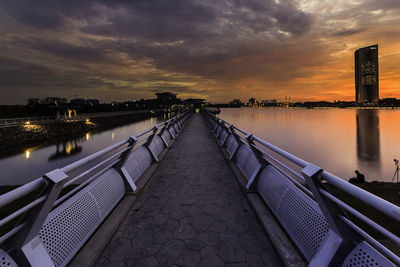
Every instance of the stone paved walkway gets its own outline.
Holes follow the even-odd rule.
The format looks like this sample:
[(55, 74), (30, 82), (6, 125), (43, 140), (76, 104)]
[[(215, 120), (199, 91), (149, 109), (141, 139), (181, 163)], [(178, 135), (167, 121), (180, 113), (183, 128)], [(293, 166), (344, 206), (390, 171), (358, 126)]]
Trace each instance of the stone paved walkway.
[(259, 223), (237, 183), (232, 171), (226, 162), (204, 121), (201, 115), (194, 114), (161, 163), (148, 186), (143, 190), (133, 207), (97, 261), (95, 266), (257, 266), (282, 266), (281, 261)]

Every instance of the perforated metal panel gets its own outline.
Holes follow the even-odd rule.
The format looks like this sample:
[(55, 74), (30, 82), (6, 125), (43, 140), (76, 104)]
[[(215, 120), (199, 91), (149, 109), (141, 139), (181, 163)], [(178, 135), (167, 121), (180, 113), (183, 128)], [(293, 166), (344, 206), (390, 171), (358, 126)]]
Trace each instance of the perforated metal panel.
[(180, 129), (181, 128), (183, 127), (183, 124), (181, 120), (178, 120), (177, 123)]
[(219, 125), (218, 124), (218, 123), (215, 123), (213, 126), (212, 130), (214, 133)]
[(209, 123), (211, 129), (213, 129), (215, 122), (215, 121), (210, 120)]
[(16, 267), (18, 266), (15, 262), (6, 252), (1, 249), (0, 250), (0, 267)]
[(164, 131), (161, 135), (162, 139), (167, 143), (165, 144), (169, 144), (171, 139), (171, 135), (170, 135), (169, 131), (165, 130), (167, 131)]
[(171, 126), (169, 129), (170, 133), (172, 137), (175, 137), (176, 133), (176, 132), (175, 128)]
[(231, 157), (232, 155), (236, 150), (239, 145), (237, 141), (236, 140), (233, 135), (230, 135), (227, 140), (226, 142), (226, 146), (227, 150), (230, 155)]
[(160, 136), (155, 136), (151, 143), (150, 142), (149, 148), (156, 157), (160, 154), (164, 147), (164, 144)]
[(216, 137), (218, 137), (222, 129), (222, 127), (220, 126), (218, 126), (215, 133), (216, 135)]
[(38, 235), (46, 248), (55, 266), (65, 266), (72, 258), (118, 202), (125, 195), (124, 183), (121, 177), (116, 170), (111, 169), (97, 179), (78, 193), (51, 212), (47, 218)]
[(173, 125), (176, 132), (179, 132), (180, 128), (176, 122), (174, 125)]
[(278, 219), (281, 224), (306, 258), (310, 261), (318, 250), (328, 231), (329, 227), (323, 215), (316, 202), (289, 181), (273, 167), (270, 165), (264, 169), (259, 178), (257, 185), (257, 189), (259, 193)]
[(133, 182), (136, 182), (149, 166), (151, 165), (152, 161), (151, 155), (148, 149), (147, 148), (142, 146), (133, 152), (129, 157), (125, 163), (123, 167), (125, 168), (129, 175), (132, 179)]
[(236, 160), (238, 164), (239, 167), (246, 177), (248, 179), (250, 179), (254, 174), (255, 176), (255, 172), (258, 172), (261, 167), (261, 166), (252, 150), (246, 145), (242, 144), (238, 150), (236, 156)]
[(224, 129), (223, 129), (219, 137), (219, 141), (220, 139), (221, 143), (224, 143), (226, 140), (228, 136), (228, 132)]
[(355, 249), (349, 254), (342, 265), (348, 267), (371, 266), (396, 266), (386, 258), (367, 243), (364, 241), (357, 245)]

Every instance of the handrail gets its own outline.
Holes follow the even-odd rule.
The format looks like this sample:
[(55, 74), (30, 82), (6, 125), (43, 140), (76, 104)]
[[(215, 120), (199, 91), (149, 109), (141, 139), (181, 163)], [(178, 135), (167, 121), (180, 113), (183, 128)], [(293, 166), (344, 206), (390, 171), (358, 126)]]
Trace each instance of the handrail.
[(28, 183), (8, 192), (0, 196), (0, 208), (2, 208), (11, 203), (39, 189), (45, 185), (46, 183), (43, 178), (38, 178)]
[(108, 147), (95, 153), (75, 162), (68, 165), (60, 169), (64, 172), (67, 173), (73, 171), (86, 164), (108, 153), (113, 150), (122, 146), (128, 143), (129, 142), (129, 138)]
[[(396, 220), (400, 221), (400, 207), (399, 207), (360, 188), (351, 184), (336, 176), (326, 171), (323, 171), (322, 176), (323, 179), (334, 186), (352, 195), (360, 200), (377, 209)], [(290, 161), (298, 166), (303, 168), (311, 164), (308, 162), (288, 152), (273, 145), (254, 135), (251, 135), (251, 140), (255, 141), (265, 147)], [(224, 121), (223, 121), (215, 116), (217, 120), (227, 125), (232, 125), (231, 127), (245, 135), (250, 135), (250, 133)]]
[[(246, 145), (252, 149), (254, 153), (258, 155), (258, 158), (272, 165), (292, 183), (308, 195), (313, 198), (323, 211), (324, 216), (333, 216), (328, 214), (332, 211), (326, 210), (328, 206), (321, 201), (320, 196), (324, 197), (339, 207), (353, 215), (359, 220), (377, 231), (396, 244), (400, 246), (400, 237), (393, 233), (355, 209), (337, 198), (318, 185), (318, 183), (324, 181), (360, 200), (364, 203), (378, 210), (398, 222), (400, 222), (400, 207), (366, 191), (324, 170), (317, 172), (319, 181), (316, 183), (308, 176), (306, 171), (303, 173), (304, 177), (277, 158), (271, 155), (269, 151), (273, 152), (304, 170), (310, 168), (317, 171), (319, 168), (304, 160), (256, 136), (238, 127), (219, 118), (215, 114), (208, 113), (211, 125), (215, 133), (218, 126), (223, 127), (241, 143)], [(336, 216), (372, 245), (383, 253), (396, 264), (400, 264), (400, 258), (378, 241), (357, 226), (350, 220), (339, 213)], [(316, 186), (316, 190), (310, 191), (290, 176), (292, 175), (306, 183), (310, 189)], [(332, 220), (328, 225), (335, 224)], [(288, 173), (281, 171), (286, 170)], [(215, 136), (218, 137), (218, 132)]]
[(324, 180), (336, 187), (348, 193), (362, 201), (366, 203), (396, 220), (400, 222), (400, 207), (397, 206), (381, 198), (347, 182), (328, 172), (325, 171), (321, 174)]
[[(144, 145), (149, 141), (151, 136), (164, 129), (172, 127), (173, 123), (187, 116), (188, 112), (186, 111), (175, 116), (129, 138), (123, 140), (62, 168), (55, 174), (56, 176), (61, 173), (68, 174), (62, 177), (62, 189), (85, 177), (81, 184), (62, 196), (58, 196), (50, 206), (49, 212), (51, 211), (51, 207), (55, 207), (80, 191), (87, 185), (92, 182), (121, 161), (121, 157), (130, 152), (135, 145)], [(0, 208), (3, 208), (15, 201), (22, 198), (47, 186), (59, 182), (57, 177), (52, 177), (52, 172), (28, 183), (1, 195), (0, 196)], [(13, 220), (31, 210), (39, 205), (45, 205), (50, 193), (43, 194), (44, 190), (41, 190), (42, 195), (38, 195), (36, 199), (32, 200), (27, 204), (13, 211), (8, 215), (0, 219), (0, 227), (7, 225)], [(0, 237), (0, 245), (6, 241), (28, 225), (31, 221), (37, 218), (26, 218)], [(77, 169), (85, 167), (80, 174), (70, 176), (66, 176)], [(88, 164), (100, 159), (94, 166)], [(125, 144), (127, 147), (121, 149)], [(103, 158), (106, 154), (108, 158)]]

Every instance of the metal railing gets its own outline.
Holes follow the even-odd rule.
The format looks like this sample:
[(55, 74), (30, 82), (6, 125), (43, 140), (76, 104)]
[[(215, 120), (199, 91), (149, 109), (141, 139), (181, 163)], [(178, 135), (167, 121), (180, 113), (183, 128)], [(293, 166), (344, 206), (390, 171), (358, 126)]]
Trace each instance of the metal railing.
[[(242, 172), (247, 179), (247, 190), (254, 190), (261, 196), (307, 260), (311, 266), (337, 265), (362, 266), (379, 263), (385, 266), (400, 265), (400, 258), (395, 253), (373, 237), (364, 229), (366, 225), (389, 240), (395, 246), (400, 246), (399, 233), (393, 233), (378, 222), (374, 221), (353, 207), (351, 203), (346, 203), (336, 197), (327, 189), (327, 185), (344, 192), (360, 201), (365, 205), (373, 208), (384, 214), (396, 224), (400, 223), (400, 207), (374, 195), (306, 161), (287, 152), (236, 126), (225, 121), (210, 113), (206, 113), (209, 125), (220, 145), (225, 148), (231, 160), (237, 163)], [(314, 232), (320, 232), (314, 249), (307, 248), (308, 243), (312, 243)], [(295, 200), (286, 205), (281, 204), (290, 197)], [(310, 227), (314, 227), (307, 237), (300, 236), (308, 231)], [(289, 208), (292, 214), (281, 215), (289, 212)], [(322, 215), (322, 219), (318, 219), (318, 214)], [(300, 211), (302, 214), (292, 215)], [(303, 238), (310, 239), (303, 242)]]
[[(39, 266), (47, 266), (51, 264), (57, 266), (65, 266), (92, 233), (127, 191), (135, 191), (137, 176), (134, 181), (131, 173), (124, 171), (126, 161), (136, 157), (135, 151), (144, 150), (150, 155), (153, 163), (158, 162), (158, 155), (163, 148), (168, 147), (169, 141), (175, 137), (190, 113), (186, 111), (145, 131), (130, 137), (91, 155), (62, 168), (54, 170), (33, 181), (19, 187), (0, 196), (0, 208), (3, 214), (7, 213), (0, 221), (0, 228), (2, 235), (0, 239), (0, 254), (11, 264)], [(60, 240), (65, 232), (70, 230), (69, 236), (77, 233), (82, 236), (82, 229), (74, 230), (78, 221), (64, 222), (75, 216), (74, 214), (85, 208), (86, 203), (81, 200), (85, 198), (95, 202), (99, 212), (88, 209), (88, 213), (93, 212), (93, 215), (85, 214), (87, 216), (97, 217), (96, 222), (92, 223), (83, 237), (77, 236), (83, 240), (77, 240), (71, 248), (55, 248), (50, 244), (59, 244)], [(152, 149), (155, 139), (163, 141), (157, 143), (158, 151)], [(81, 220), (82, 215), (77, 215), (75, 220)], [(140, 163), (142, 158), (132, 159)], [(172, 127), (174, 134), (169, 135)], [(47, 235), (47, 228), (51, 231)], [(147, 165), (142, 168), (147, 169)]]
[(0, 128), (12, 127), (21, 125), (40, 124), (52, 122), (55, 120), (54, 117), (48, 116), (44, 116), (40, 117), (32, 117), (18, 118), (0, 119)]
[(86, 113), (77, 115), (74, 117), (70, 117), (58, 116), (60, 117), (52, 116), (30, 117), (0, 119), (0, 128), (13, 127), (23, 125), (34, 125), (39, 124), (52, 123), (58, 121), (70, 122), (75, 121), (83, 121), (89, 119), (93, 119), (103, 117), (108, 117), (126, 115), (140, 114), (149, 113), (154, 115), (160, 112), (168, 113), (171, 112), (176, 112), (179, 110), (171, 108), (172, 109), (162, 109), (142, 110), (130, 111), (108, 112)]

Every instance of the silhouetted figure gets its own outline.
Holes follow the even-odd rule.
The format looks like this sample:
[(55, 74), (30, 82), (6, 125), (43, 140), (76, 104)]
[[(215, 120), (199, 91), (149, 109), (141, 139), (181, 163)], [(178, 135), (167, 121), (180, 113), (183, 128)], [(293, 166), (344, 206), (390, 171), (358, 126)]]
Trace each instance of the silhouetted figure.
[(365, 176), (357, 170), (355, 170), (356, 176), (357, 177), (349, 179), (349, 182), (354, 184), (355, 183), (365, 183)]

